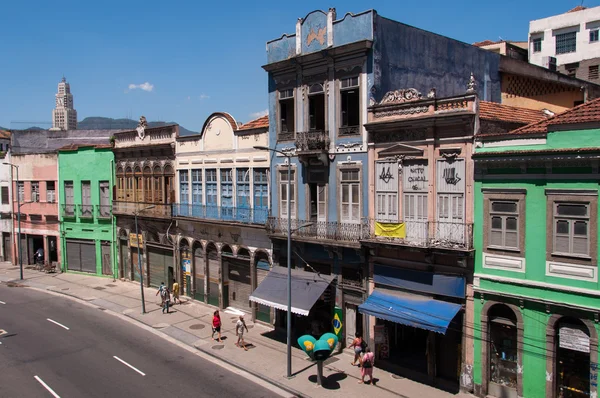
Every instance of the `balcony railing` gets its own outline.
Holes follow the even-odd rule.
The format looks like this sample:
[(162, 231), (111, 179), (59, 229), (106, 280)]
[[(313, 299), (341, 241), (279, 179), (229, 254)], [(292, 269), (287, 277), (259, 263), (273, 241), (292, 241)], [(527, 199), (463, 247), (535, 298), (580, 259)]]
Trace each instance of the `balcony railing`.
[[(149, 216), (165, 218), (171, 218), (172, 214), (172, 204), (154, 203), (147, 203), (116, 201), (113, 203), (112, 210), (113, 214), (133, 215), (137, 212), (142, 216)], [(153, 206), (152, 209), (148, 207)]]
[(67, 218), (71, 218), (75, 217), (75, 212), (76, 206), (73, 204), (62, 204), (61, 209), (62, 217)]
[[(360, 239), (365, 239), (369, 237), (369, 227), (368, 220), (364, 219), (357, 223), (334, 222), (314, 221), (291, 219), (291, 228), (294, 237), (311, 238), (317, 240), (326, 240), (355, 242), (358, 244)], [(288, 222), (287, 218), (269, 217), (266, 225), (268, 233), (272, 235), (287, 235), (288, 227)]]
[(342, 126), (344, 127), (340, 127), (338, 131), (338, 135), (341, 137), (348, 136), (360, 135), (360, 126)]
[(249, 224), (265, 224), (269, 213), (269, 209), (257, 208), (225, 207), (226, 206), (210, 206), (194, 204), (173, 204), (173, 216), (178, 217), (184, 217), (213, 220), (244, 223)]
[(312, 131), (300, 132), (296, 132), (296, 139), (295, 143), (297, 151), (301, 152), (324, 151), (329, 151), (330, 140), (329, 136), (328, 131), (318, 130), (310, 130)]
[(96, 205), (97, 209), (97, 217), (100, 219), (110, 219), (112, 216), (112, 206), (110, 205)]
[(77, 205), (79, 210), (78, 214), (80, 218), (93, 218), (93, 205), (89, 204), (79, 204), (81, 205)]
[(404, 224), (404, 232), (401, 233), (402, 237), (396, 236), (385, 236), (377, 235), (375, 225), (376, 221), (371, 219), (370, 239), (374, 239), (387, 242), (409, 246), (433, 248), (440, 248), (462, 250), (471, 250), (473, 247), (473, 225), (469, 223), (455, 222), (445, 222), (437, 221), (433, 222), (425, 221), (380, 221), (384, 226)]

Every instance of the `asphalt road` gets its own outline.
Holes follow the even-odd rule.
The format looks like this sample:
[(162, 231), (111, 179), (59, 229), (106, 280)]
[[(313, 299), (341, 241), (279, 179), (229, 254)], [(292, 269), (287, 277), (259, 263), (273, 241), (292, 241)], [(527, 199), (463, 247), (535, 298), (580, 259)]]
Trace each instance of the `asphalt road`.
[[(222, 397), (274, 397), (273, 392), (169, 342), (147, 331), (102, 311), (75, 301), (23, 287), (9, 287), (0, 283), (0, 328), (7, 332), (0, 336), (0, 397), (53, 397), (67, 398), (72, 397)], [(46, 384), (51, 391), (41, 384)]]

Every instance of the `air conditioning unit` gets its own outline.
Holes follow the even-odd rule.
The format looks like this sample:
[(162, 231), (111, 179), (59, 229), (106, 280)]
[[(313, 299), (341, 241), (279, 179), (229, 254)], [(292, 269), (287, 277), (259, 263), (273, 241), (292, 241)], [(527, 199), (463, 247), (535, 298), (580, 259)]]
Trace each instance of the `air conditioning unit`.
[(555, 57), (547, 56), (542, 58), (542, 66), (552, 71), (556, 71), (557, 69), (557, 62)]

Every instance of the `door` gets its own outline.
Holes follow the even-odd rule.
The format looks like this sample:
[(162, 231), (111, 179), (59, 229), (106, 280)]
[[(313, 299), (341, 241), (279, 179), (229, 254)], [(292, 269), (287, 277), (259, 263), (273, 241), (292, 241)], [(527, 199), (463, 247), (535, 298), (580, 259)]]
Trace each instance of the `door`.
[(100, 217), (105, 218), (109, 218), (111, 214), (110, 203), (110, 192), (109, 185), (108, 181), (100, 182), (100, 202), (99, 213)]
[(85, 182), (82, 182), (82, 205), (81, 212), (80, 216), (88, 218), (92, 216), (91, 197), (91, 186), (89, 181)]
[(97, 271), (96, 264), (97, 266), (96, 255), (96, 249), (94, 241), (83, 242), (83, 240), (80, 244), (81, 269), (84, 272), (96, 273)]
[[(256, 265), (257, 279), (257, 286), (259, 286), (267, 276), (270, 270), (270, 267), (268, 262), (264, 260), (259, 260)], [(264, 322), (271, 323), (270, 313), (271, 315), (271, 307), (261, 304), (257, 304), (256, 319)]]
[(113, 274), (113, 270), (111, 252), (111, 247), (110, 242), (102, 242), (101, 248), (102, 262), (102, 271), (103, 275), (111, 275)]
[(81, 271), (81, 263), (80, 250), (79, 243), (66, 239), (67, 262), (67, 266), (68, 270), (73, 271)]
[(218, 255), (216, 250), (211, 250), (208, 254), (208, 276), (209, 280), (208, 287), (208, 303), (215, 306), (219, 306), (219, 272), (220, 274)]
[(131, 271), (131, 265), (129, 261), (128, 254), (128, 241), (125, 239), (120, 239), (120, 257), (119, 257), (121, 272), (121, 277), (129, 280), (132, 278)]
[(9, 233), (3, 233), (3, 241), (4, 257), (4, 261), (12, 262), (11, 237)]
[(73, 183), (72, 181), (68, 181), (64, 183), (65, 199), (65, 215), (70, 216), (74, 216), (75, 214), (74, 201), (74, 194)]
[(169, 266), (172, 266), (173, 257), (172, 250), (164, 248), (154, 247), (148, 246), (149, 272), (149, 285), (155, 287), (160, 287), (161, 282), (165, 282), (169, 287), (170, 281), (167, 272)]
[(247, 260), (232, 258), (228, 258), (225, 260), (228, 264), (229, 294), (229, 305), (244, 311), (250, 311), (250, 303), (249, 298), (251, 294), (251, 276), (250, 263), (249, 259)]
[(427, 194), (416, 194), (404, 194), (404, 199), (403, 204), (406, 235), (407, 240), (418, 245), (422, 245), (426, 244), (428, 231), (427, 214)]
[(313, 183), (309, 185), (309, 193), (310, 197), (309, 206), (309, 221), (315, 224), (310, 228), (316, 231), (317, 236), (320, 237), (326, 238), (327, 229), (326, 208), (326, 184), (319, 184)]
[(346, 341), (345, 348), (351, 345), (355, 337), (356, 333), (356, 326), (357, 308), (355, 305), (347, 303), (345, 313), (345, 331)]
[(204, 302), (205, 298), (204, 297), (205, 265), (204, 253), (201, 247), (197, 247), (194, 252), (194, 279), (195, 277), (194, 286), (195, 288), (194, 299)]
[(439, 194), (437, 206), (438, 212), (438, 217), (435, 230), (437, 239), (454, 243), (461, 244), (465, 243), (464, 205), (464, 194)]

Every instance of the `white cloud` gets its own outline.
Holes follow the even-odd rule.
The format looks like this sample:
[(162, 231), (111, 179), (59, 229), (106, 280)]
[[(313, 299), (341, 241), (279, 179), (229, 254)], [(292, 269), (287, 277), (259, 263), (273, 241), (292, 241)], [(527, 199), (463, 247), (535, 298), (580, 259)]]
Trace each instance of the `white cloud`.
[(137, 84), (129, 84), (128, 89), (126, 92), (130, 90), (132, 90), (139, 89), (144, 91), (149, 92), (153, 91), (154, 87), (154, 85), (149, 83), (150, 82), (143, 82), (145, 83)]
[(263, 116), (269, 115), (268, 114), (268, 109), (265, 109), (265, 110), (257, 112), (251, 113), (249, 116), (254, 119), (259, 118)]
[(199, 97), (199, 99), (203, 100), (205, 99), (209, 99), (210, 97), (210, 96), (205, 94), (201, 94)]

